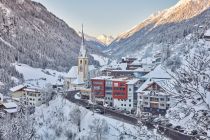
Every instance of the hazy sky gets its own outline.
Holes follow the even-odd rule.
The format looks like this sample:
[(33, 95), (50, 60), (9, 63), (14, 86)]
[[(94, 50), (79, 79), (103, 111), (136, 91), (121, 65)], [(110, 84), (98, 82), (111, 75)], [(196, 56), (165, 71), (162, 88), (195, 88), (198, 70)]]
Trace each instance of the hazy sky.
[(33, 0), (38, 1), (44, 5), (50, 11), (60, 18), (67, 22), (69, 26), (77, 30), (81, 30), (81, 24), (84, 23), (84, 29), (85, 33), (93, 36), (97, 36), (103, 34), (117, 36), (117, 35), (130, 29), (134, 26), (138, 24), (149, 16), (153, 13), (163, 9), (168, 8), (172, 6), (178, 2), (178, 0)]

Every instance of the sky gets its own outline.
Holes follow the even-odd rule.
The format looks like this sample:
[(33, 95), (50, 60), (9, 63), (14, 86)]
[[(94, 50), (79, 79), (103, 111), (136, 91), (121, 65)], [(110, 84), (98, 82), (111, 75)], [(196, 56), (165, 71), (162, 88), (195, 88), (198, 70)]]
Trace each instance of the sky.
[(39, 2), (43, 4), (47, 9), (58, 17), (64, 20), (69, 26), (73, 28), (77, 31), (81, 31), (81, 25), (84, 24), (84, 32), (89, 35), (96, 37), (103, 34), (107, 35), (111, 35), (115, 37), (119, 34), (123, 32), (127, 31), (147, 18), (147, 17), (156, 12), (170, 7), (176, 4), (179, 0), (33, 0)]

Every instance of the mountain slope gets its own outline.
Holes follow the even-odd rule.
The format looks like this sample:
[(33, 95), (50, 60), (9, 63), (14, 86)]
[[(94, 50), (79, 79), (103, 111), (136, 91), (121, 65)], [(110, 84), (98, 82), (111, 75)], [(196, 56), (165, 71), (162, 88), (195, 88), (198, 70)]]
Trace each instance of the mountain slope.
[(125, 55), (124, 52), (128, 52), (128, 54), (132, 53), (137, 49), (143, 49), (147, 44), (151, 43), (158, 44), (162, 43), (173, 44), (173, 43), (196, 30), (197, 30), (196, 24), (201, 25), (208, 26), (209, 20), (209, 15), (208, 9), (210, 6), (210, 0), (180, 0), (176, 5), (170, 8), (163, 11), (157, 13), (151, 16), (147, 19), (129, 31), (121, 34), (108, 46), (107, 50), (111, 50), (111, 55), (115, 55), (117, 57)]
[[(16, 61), (35, 67), (55, 69), (61, 71), (67, 71), (72, 65), (76, 64), (81, 41), (81, 39), (75, 31), (71, 28), (63, 21), (48, 11), (45, 7), (38, 3), (34, 2), (30, 0), (0, 0), (0, 61), (0, 77), (1, 81), (8, 83), (11, 76), (21, 77), (15, 72), (14, 67), (10, 66), (10, 64)], [(86, 46), (90, 52), (99, 53), (98, 49), (91, 46)], [(90, 61), (93, 65), (94, 62), (92, 56)]]

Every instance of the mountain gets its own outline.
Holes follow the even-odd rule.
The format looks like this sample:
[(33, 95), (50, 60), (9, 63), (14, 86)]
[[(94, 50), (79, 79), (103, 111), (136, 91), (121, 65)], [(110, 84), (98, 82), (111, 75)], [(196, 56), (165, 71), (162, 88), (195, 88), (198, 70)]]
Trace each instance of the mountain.
[(114, 37), (105, 35), (104, 34), (99, 36), (96, 38), (105, 44), (108, 45), (114, 40)]
[(156, 13), (152, 15), (144, 21), (133, 28), (129, 31), (121, 34), (109, 45), (107, 49), (112, 56), (119, 57), (128, 54), (132, 54), (138, 50), (144, 50), (147, 45), (152, 46), (168, 44), (173, 44), (180, 39), (182, 39), (189, 34), (196, 31), (200, 25), (201, 26), (208, 27), (210, 22), (210, 17), (209, 15), (210, 11), (209, 6), (210, 8), (210, 0), (180, 0), (176, 5), (170, 8)]
[[(88, 46), (93, 46), (91, 47), (96, 48), (102, 51), (102, 50), (106, 49), (106, 47), (107, 45), (102, 42), (95, 37), (85, 34), (84, 35), (84, 36), (86, 43)], [(81, 36), (81, 32), (77, 33), (80, 35), (78, 36)], [(102, 53), (101, 55), (103, 55)]]
[[(12, 82), (11, 79), (12, 77), (21, 78), (22, 76), (17, 73), (11, 63), (17, 62), (30, 65), (30, 66), (40, 68), (47, 68), (54, 69), (60, 71), (67, 71), (73, 65), (77, 63), (77, 58), (79, 51), (81, 39), (75, 30), (69, 27), (65, 22), (54, 15), (47, 10), (44, 6), (39, 3), (28, 0), (0, 0), (0, 62), (0, 81), (8, 83)], [(94, 52), (96, 54), (101, 52), (94, 46), (87, 45), (87, 48), (90, 53)], [(91, 55), (90, 58), (90, 63), (95, 64), (99, 63), (95, 61)]]

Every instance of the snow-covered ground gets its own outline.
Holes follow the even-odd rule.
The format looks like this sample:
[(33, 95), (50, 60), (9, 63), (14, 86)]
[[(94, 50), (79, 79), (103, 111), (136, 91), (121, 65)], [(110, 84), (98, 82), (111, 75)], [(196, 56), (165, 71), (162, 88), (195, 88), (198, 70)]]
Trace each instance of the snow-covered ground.
[[(116, 140), (120, 138), (125, 132), (129, 135), (124, 135), (124, 140), (131, 140), (136, 137), (142, 140), (146, 140), (150, 139), (151, 140), (156, 139), (155, 132), (149, 131), (144, 127), (140, 128), (108, 117), (103, 116), (99, 114), (95, 113), (94, 114), (90, 111), (82, 107), (78, 107), (77, 105), (72, 103), (65, 99), (59, 96), (52, 100), (49, 104), (49, 106), (43, 105), (36, 108), (35, 117), (36, 115), (36, 122), (35, 127), (37, 131), (38, 138), (45, 140), (52, 139), (63, 140), (67, 139), (72, 135), (75, 140), (79, 139), (82, 140), (86, 140), (88, 139), (95, 140), (97, 136), (101, 134), (102, 139)], [(77, 117), (81, 116), (81, 132), (79, 132), (77, 123), (74, 122), (72, 114), (76, 108), (81, 111), (81, 115), (75, 116)], [(142, 136), (140, 138), (139, 135), (144, 132), (151, 137)], [(157, 135), (157, 138), (165, 139), (161, 137)], [(103, 127), (103, 132), (99, 131), (102, 130)], [(96, 132), (97, 129), (97, 134)]]
[(26, 84), (28, 84), (32, 86), (37, 86), (41, 88), (45, 87), (48, 84), (63, 84), (63, 78), (62, 78), (66, 73), (59, 72), (54, 70), (48, 69), (34, 68), (29, 66), (25, 64), (16, 64), (18, 63), (14, 64), (14, 65), (16, 69), (19, 73), (23, 74), (24, 78)]
[(91, 55), (94, 59), (95, 60), (99, 62), (100, 66), (103, 66), (108, 64), (109, 60), (109, 58), (97, 55), (98, 54), (91, 54)]

